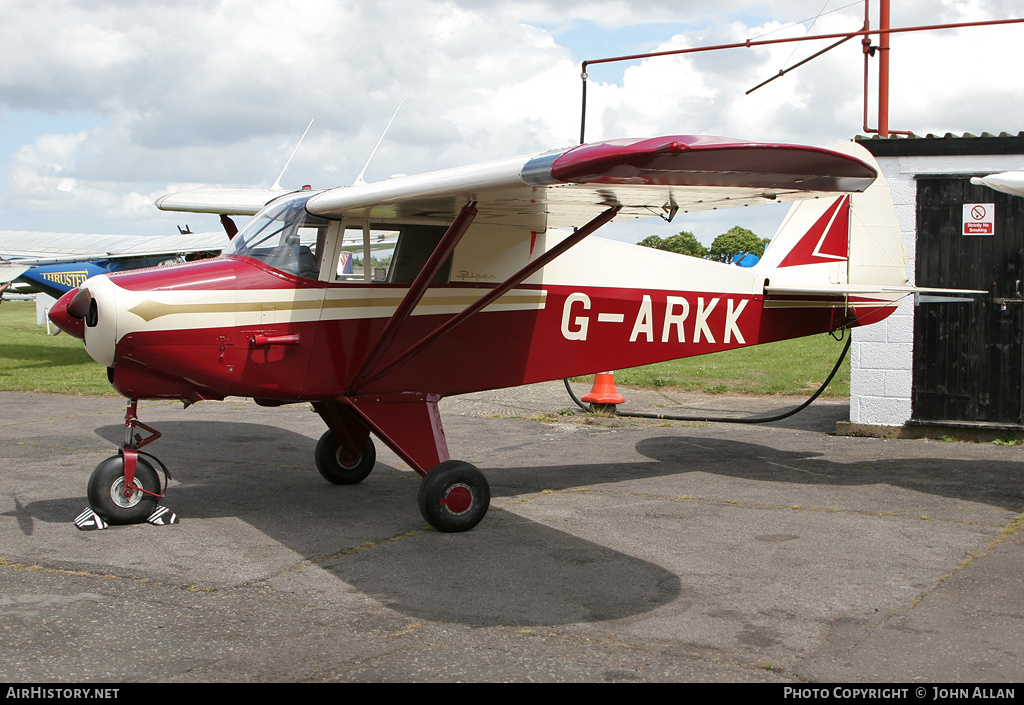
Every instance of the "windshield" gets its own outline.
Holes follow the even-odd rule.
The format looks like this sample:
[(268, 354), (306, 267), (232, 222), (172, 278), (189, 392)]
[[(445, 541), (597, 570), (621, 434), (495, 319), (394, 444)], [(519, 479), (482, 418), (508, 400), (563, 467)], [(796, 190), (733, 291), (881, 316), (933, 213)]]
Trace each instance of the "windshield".
[(309, 191), (282, 197), (268, 205), (248, 222), (233, 239), (224, 253), (247, 256), (257, 259), (278, 270), (309, 279), (317, 279), (319, 271), (319, 260), (318, 253), (322, 253), (329, 221), (307, 214), (304, 203), (314, 194)]

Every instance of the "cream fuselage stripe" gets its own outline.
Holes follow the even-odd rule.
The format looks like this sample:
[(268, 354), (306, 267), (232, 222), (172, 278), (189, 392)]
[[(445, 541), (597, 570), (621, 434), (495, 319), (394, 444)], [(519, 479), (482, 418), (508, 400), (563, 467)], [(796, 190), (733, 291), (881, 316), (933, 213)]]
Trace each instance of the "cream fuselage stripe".
[[(290, 312), (317, 310), (329, 311), (333, 310), (361, 309), (370, 311), (366, 314), (373, 317), (384, 317), (393, 313), (403, 299), (402, 295), (342, 297), (329, 293), (324, 299), (318, 298), (302, 300), (267, 297), (267, 290), (247, 301), (228, 301), (212, 303), (182, 301), (177, 303), (162, 302), (144, 299), (127, 310), (147, 322), (167, 316), (182, 315), (260, 313), (271, 309), (286, 316)], [(462, 293), (448, 293), (441, 295), (428, 295), (423, 298), (412, 315), (421, 315), (446, 312), (435, 309), (468, 306), (485, 294), (487, 290), (475, 290)], [(546, 291), (509, 292), (487, 307), (488, 311), (544, 308), (546, 298)]]
[(148, 322), (164, 316), (186, 314), (190, 315), (201, 314), (212, 314), (260, 312), (271, 305), (276, 310), (288, 310), (292, 311), (314, 309), (319, 309), (323, 306), (321, 300), (299, 301), (267, 301), (208, 303), (162, 303), (147, 299), (127, 310), (137, 316)]

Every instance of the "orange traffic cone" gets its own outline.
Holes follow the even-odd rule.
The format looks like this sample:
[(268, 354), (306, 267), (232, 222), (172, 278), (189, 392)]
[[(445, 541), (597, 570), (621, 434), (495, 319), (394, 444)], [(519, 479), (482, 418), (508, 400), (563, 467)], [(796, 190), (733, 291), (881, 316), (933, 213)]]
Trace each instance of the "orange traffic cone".
[(624, 398), (616, 392), (613, 372), (596, 373), (591, 392), (581, 398), (583, 402), (590, 403), (595, 411), (601, 412), (614, 413), (616, 405), (624, 403)]

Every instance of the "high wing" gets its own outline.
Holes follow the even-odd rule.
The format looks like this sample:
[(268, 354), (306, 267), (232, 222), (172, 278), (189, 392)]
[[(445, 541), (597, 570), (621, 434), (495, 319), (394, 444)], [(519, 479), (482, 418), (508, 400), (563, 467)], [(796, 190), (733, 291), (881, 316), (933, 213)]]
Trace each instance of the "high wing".
[[(866, 189), (877, 175), (875, 169), (855, 157), (816, 147), (748, 142), (729, 138), (685, 135), (643, 139), (612, 140), (565, 149), (323, 191), (307, 201), (307, 211), (316, 215), (383, 223), (427, 219), (450, 222), (467, 202), (476, 201), (479, 214), (475, 222), (517, 226), (538, 232), (549, 228), (579, 225), (611, 207), (621, 207), (616, 219), (662, 216), (670, 218), (680, 211), (684, 212), (802, 199)], [(203, 189), (167, 195), (156, 202), (160, 209), (198, 212), (253, 214), (269, 200), (288, 191)]]
[(450, 221), (469, 200), (477, 202), (477, 222), (520, 226), (533, 230), (578, 225), (610, 207), (621, 206), (617, 219), (646, 217), (778, 201), (787, 201), (865, 189), (876, 177), (875, 169), (854, 157), (815, 147), (754, 143), (720, 137), (670, 136), (643, 140), (624, 139), (579, 146), (570, 149), (387, 180), (366, 185), (332, 189), (312, 197), (306, 207), (311, 213), (329, 217), (351, 217), (377, 222), (433, 217)]
[(281, 195), (294, 192), (290, 189), (219, 189), (211, 188), (193, 190), (174, 193), (163, 196), (156, 201), (157, 208), (166, 211), (174, 211), (204, 213), (224, 215), (254, 215), (268, 203)]

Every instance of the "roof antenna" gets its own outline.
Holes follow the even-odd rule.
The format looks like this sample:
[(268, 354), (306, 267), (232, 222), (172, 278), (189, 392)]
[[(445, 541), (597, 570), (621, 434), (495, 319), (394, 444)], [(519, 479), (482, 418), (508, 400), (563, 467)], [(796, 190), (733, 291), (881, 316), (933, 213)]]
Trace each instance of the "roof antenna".
[(281, 184), (281, 180), (284, 174), (307, 133), (313, 123), (313, 119), (312, 118), (306, 128), (295, 147), (293, 149), (281, 172), (271, 188), (273, 190), (277, 190), (282, 188)]
[(399, 104), (384, 130), (361, 171), (354, 182), (353, 186), (365, 185), (367, 183), (363, 177), (371, 161), (404, 102), (404, 100), (399, 102)]

